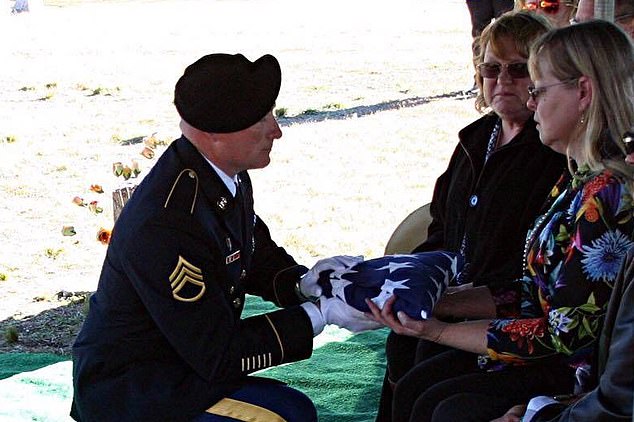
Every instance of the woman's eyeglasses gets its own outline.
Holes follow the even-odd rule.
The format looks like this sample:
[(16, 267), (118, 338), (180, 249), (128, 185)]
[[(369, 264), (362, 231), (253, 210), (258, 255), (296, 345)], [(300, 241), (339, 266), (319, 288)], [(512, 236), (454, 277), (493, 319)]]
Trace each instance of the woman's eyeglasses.
[(544, 13), (553, 14), (557, 13), (559, 11), (560, 3), (558, 0), (527, 0), (524, 5), (523, 10), (535, 11), (540, 8)]
[(577, 81), (577, 78), (571, 78), (573, 79), (568, 79), (560, 82), (544, 86), (538, 88), (532, 85), (528, 87), (528, 93), (531, 99), (535, 102), (537, 102), (538, 98), (550, 88), (561, 85), (570, 84)]
[(486, 62), (478, 65), (477, 67), (482, 77), (489, 79), (497, 79), (504, 67), (510, 76), (515, 79), (525, 78), (529, 77), (529, 73), (527, 63), (523, 62), (519, 63), (504, 64), (496, 63)]

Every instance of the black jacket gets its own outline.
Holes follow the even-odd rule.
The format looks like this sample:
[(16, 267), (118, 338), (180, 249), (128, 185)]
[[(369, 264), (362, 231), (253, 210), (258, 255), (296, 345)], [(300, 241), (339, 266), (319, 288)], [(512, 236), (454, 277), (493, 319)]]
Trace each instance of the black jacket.
[[(190, 420), (246, 381), (255, 382), (249, 373), (268, 367), (307, 358), (312, 354), (312, 326), (294, 291), (295, 283), (306, 270), (272, 240), (265, 224), (254, 214), (251, 182), (246, 172), (239, 174), (241, 191), (244, 201), (236, 201), (215, 172), (187, 139), (182, 138), (171, 144), (128, 201), (114, 228), (97, 289), (91, 299), (89, 313), (73, 348), (73, 375), (74, 397), (72, 417), (86, 421), (169, 421)], [(287, 308), (263, 315), (241, 319), (245, 293), (258, 295)]]
[(462, 281), (482, 285), (521, 277), (523, 249), (527, 232), (539, 214), (548, 194), (566, 168), (566, 157), (541, 144), (533, 119), (529, 119), (521, 132), (507, 144), (494, 151), (485, 165), (484, 161), (487, 144), (498, 117), (490, 113), (459, 131), (459, 142), (444, 173), (437, 179), (430, 209), (433, 220), (428, 230), (428, 239), (417, 248), (416, 252), (440, 249), (458, 252), (465, 232), (468, 240), (465, 256), (468, 267), (467, 279)]

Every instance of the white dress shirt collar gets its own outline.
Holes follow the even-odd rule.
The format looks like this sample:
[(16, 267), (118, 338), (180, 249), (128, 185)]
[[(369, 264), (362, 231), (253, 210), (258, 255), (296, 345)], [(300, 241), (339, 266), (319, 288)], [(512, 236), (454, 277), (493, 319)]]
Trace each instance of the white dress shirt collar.
[(231, 177), (229, 176), (206, 157), (203, 155), (205, 159), (211, 166), (221, 179), (233, 196), (235, 197), (237, 190), (237, 186), (238, 180), (237, 176)]

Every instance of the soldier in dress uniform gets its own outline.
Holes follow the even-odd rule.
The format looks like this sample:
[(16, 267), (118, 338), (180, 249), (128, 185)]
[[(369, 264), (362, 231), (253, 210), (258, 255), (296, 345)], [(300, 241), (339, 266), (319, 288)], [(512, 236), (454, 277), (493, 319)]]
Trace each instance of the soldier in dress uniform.
[[(115, 225), (96, 292), (91, 296), (89, 313), (73, 348), (73, 404), (70, 416), (80, 421), (219, 421), (224, 420), (291, 421), (317, 421), (317, 411), (308, 396), (277, 381), (248, 375), (254, 371), (311, 357), (314, 336), (331, 322), (355, 331), (377, 325), (336, 298), (308, 301), (307, 294), (316, 293), (316, 270), (303, 277), (307, 270), (273, 241), (266, 225), (254, 212), (251, 180), (245, 170), (267, 166), (273, 142), (283, 135), (272, 112), (282, 82), (279, 62), (269, 54), (253, 62), (238, 54), (209, 54), (188, 66), (176, 85), (174, 102), (181, 119), (182, 136), (170, 145), (127, 203)], [(263, 297), (282, 308), (267, 314), (241, 319), (246, 293)]]

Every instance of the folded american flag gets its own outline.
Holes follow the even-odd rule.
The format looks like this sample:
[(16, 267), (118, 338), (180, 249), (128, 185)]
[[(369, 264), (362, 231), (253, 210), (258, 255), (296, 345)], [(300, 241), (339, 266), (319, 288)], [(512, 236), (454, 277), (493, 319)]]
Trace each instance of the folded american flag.
[(318, 283), (326, 297), (336, 296), (359, 311), (370, 312), (364, 300), (369, 297), (379, 308), (383, 308), (384, 304), (392, 295), (397, 296), (393, 307), (394, 313), (402, 311), (412, 318), (420, 320), (429, 318), (434, 306), (452, 280), (456, 278), (462, 269), (464, 262), (461, 255), (443, 251), (435, 251), (404, 255), (389, 255), (360, 262), (348, 268), (337, 270), (327, 270), (320, 272)]

